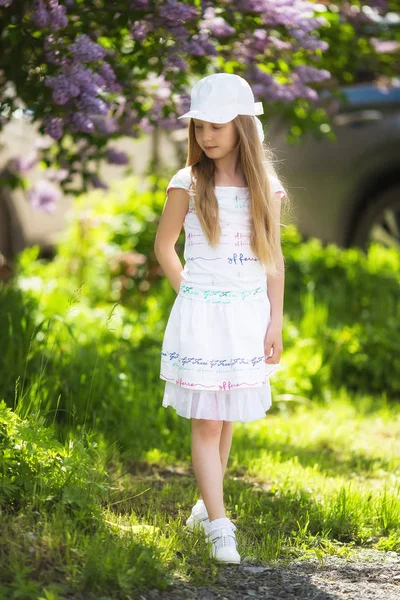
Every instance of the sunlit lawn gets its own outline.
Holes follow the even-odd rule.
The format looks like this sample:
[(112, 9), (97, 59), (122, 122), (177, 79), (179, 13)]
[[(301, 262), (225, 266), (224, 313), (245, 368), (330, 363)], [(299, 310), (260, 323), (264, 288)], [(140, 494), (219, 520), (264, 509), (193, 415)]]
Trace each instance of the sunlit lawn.
[[(253, 424), (235, 424), (234, 439), (225, 487), (227, 511), (238, 527), (237, 535), (242, 557), (261, 562), (282, 558), (316, 556), (323, 561), (324, 554), (336, 553), (345, 557), (354, 548), (361, 546), (390, 550), (400, 550), (400, 465), (399, 461), (400, 417), (394, 410), (371, 398), (359, 398), (352, 404), (343, 391), (328, 407), (309, 404), (300, 406), (291, 414), (273, 414)], [(207, 565), (207, 560), (201, 538), (188, 535), (183, 526), (192, 505), (197, 498), (193, 474), (188, 460), (171, 464), (168, 454), (155, 450), (147, 452), (147, 462), (124, 464), (125, 474), (120, 472), (121, 465), (114, 470), (115, 485), (121, 489), (119, 500), (128, 499), (113, 506), (107, 516), (108, 522), (123, 528), (145, 524), (154, 526), (156, 543), (170, 550), (172, 543), (184, 563)]]
[[(164, 384), (159, 378), (160, 350), (166, 317), (175, 296), (166, 282), (138, 306), (93, 301), (97, 294), (81, 297), (67, 274), (72, 242), (48, 265), (39, 264), (32, 252), (25, 253), (16, 286), (0, 287), (0, 395), (14, 411), (0, 410), (0, 597), (9, 600), (89, 600), (128, 599), (144, 589), (160, 588), (177, 579), (203, 583), (213, 581), (219, 568), (210, 559), (202, 534), (189, 534), (183, 526), (197, 495), (190, 454), (190, 422), (161, 406)], [(250, 424), (235, 424), (233, 444), (225, 482), (226, 511), (235, 523), (241, 559), (258, 562), (313, 558), (323, 562), (327, 554), (347, 558), (361, 548), (400, 552), (400, 436), (398, 348), (398, 255), (375, 248), (366, 260), (355, 252), (321, 247), (315, 242), (303, 244), (295, 239), (287, 250), (291, 267), (285, 315), (283, 368), (272, 378), (273, 406), (264, 419)], [(97, 263), (90, 261), (87, 267), (99, 290), (107, 284)], [(103, 252), (88, 238), (94, 252), (104, 262)], [(311, 275), (320, 282), (309, 286)], [(357, 294), (363, 284), (362, 303)]]

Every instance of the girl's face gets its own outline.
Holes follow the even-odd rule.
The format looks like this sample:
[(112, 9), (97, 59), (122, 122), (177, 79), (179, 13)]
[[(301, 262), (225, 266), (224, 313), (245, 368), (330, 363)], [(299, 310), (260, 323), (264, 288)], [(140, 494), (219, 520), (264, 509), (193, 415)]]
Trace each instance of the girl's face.
[(237, 144), (238, 138), (238, 133), (233, 120), (225, 124), (219, 124), (197, 119), (193, 119), (194, 123), (196, 141), (207, 156), (213, 159), (222, 158), (231, 152)]

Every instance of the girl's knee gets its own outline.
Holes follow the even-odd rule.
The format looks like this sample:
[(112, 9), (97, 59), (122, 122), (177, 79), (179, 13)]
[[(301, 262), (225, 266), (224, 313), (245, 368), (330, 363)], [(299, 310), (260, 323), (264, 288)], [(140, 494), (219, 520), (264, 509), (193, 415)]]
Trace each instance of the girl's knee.
[(195, 431), (202, 436), (209, 438), (210, 437), (215, 437), (220, 436), (223, 425), (223, 421), (216, 420), (202, 419), (192, 419), (192, 426)]

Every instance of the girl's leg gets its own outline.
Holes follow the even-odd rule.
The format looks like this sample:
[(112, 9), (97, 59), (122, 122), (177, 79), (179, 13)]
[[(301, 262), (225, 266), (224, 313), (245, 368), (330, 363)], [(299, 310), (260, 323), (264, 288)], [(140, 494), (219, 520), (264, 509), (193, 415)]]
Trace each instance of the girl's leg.
[[(219, 452), (222, 471), (222, 477), (224, 477), (231, 447), (233, 432), (233, 422), (229, 421), (223, 421), (222, 429), (221, 434), (219, 446)], [(201, 493), (199, 498), (202, 498)]]
[(233, 431), (233, 422), (229, 421), (223, 421), (223, 425), (221, 435), (219, 449), (220, 458), (222, 470), (222, 475), (224, 476), (228, 460), (231, 447)]
[(220, 444), (223, 421), (192, 418), (192, 461), (195, 474), (199, 489), (207, 509), (210, 521), (226, 516), (223, 501), (223, 474), (220, 456)]

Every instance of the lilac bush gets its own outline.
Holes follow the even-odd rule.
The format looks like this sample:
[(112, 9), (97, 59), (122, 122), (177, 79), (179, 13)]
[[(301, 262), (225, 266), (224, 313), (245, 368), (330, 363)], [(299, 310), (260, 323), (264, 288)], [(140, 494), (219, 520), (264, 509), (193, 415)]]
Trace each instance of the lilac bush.
[[(321, 90), (349, 81), (358, 68), (370, 68), (375, 75), (384, 74), (390, 80), (399, 57), (398, 34), (376, 25), (379, 17), (399, 3), (384, 0), (324, 2), (317, 3), (305, 0), (235, 0), (217, 2), (189, 0), (133, 0), (120, 5), (102, 0), (36, 0), (32, 1), (0, 0), (0, 57), (0, 128), (22, 102), (40, 125), (40, 131), (53, 139), (53, 147), (45, 147), (40, 150), (47, 165), (67, 170), (69, 175), (60, 182), (65, 191), (78, 193), (90, 186), (105, 186), (91, 165), (103, 159), (115, 164), (126, 164), (126, 157), (108, 145), (122, 135), (136, 138), (156, 126), (171, 129), (186, 127), (175, 117), (188, 108), (188, 91), (194, 79), (215, 71), (228, 70), (245, 76), (251, 84), (257, 100), (262, 100), (267, 109), (264, 118), (276, 111), (284, 111), (295, 120), (300, 105), (309, 117), (296, 125), (298, 130), (312, 131), (330, 118), (318, 104)], [(36, 205), (48, 208), (50, 200), (40, 201), (36, 191), (31, 194)]]
[(111, 164), (120, 165), (124, 165), (128, 163), (128, 157), (126, 153), (122, 151), (120, 151), (114, 148), (109, 148), (107, 149), (106, 158), (107, 162)]
[(42, 210), (43, 212), (54, 213), (56, 204), (60, 199), (61, 195), (60, 189), (53, 183), (47, 180), (42, 179), (35, 182), (28, 192), (28, 198), (33, 208)]

